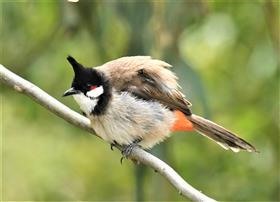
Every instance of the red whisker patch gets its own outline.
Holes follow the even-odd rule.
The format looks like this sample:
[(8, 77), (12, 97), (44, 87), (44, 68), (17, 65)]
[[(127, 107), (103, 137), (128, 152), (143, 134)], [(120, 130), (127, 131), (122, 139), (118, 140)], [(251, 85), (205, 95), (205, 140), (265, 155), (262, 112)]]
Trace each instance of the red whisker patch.
[(97, 88), (97, 86), (96, 85), (92, 85), (91, 87), (90, 85), (90, 90), (93, 90)]

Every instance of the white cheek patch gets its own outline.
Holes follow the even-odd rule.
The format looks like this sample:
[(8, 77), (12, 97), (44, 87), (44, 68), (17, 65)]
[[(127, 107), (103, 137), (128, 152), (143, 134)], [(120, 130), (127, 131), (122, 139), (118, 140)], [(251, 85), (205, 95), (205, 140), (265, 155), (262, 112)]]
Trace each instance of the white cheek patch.
[(79, 94), (77, 94), (73, 96), (75, 100), (78, 104), (79, 105), (81, 110), (88, 115), (90, 114), (93, 109), (94, 109), (96, 105), (98, 100), (96, 99), (91, 99), (83, 94), (81, 93)]
[(100, 95), (104, 93), (104, 90), (102, 86), (100, 86), (87, 92), (86, 95), (91, 98), (96, 98), (100, 96)]

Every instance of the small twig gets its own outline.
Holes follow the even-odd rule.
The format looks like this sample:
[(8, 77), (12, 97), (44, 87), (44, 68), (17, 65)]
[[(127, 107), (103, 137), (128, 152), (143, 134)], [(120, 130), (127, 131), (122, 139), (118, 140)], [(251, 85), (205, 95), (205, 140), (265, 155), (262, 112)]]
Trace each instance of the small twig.
[[(96, 136), (96, 134), (92, 128), (91, 128), (89, 119), (81, 115), (67, 107), (45, 92), (35, 85), (27, 81), (10, 71), (0, 64), (0, 81), (8, 86), (12, 87), (13, 89), (30, 97), (39, 104), (46, 108), (58, 116), (70, 123), (78, 127), (88, 131)], [(194, 201), (215, 201), (214, 199), (210, 198), (194, 188), (190, 185), (167, 164), (156, 157), (140, 148), (136, 147), (138, 148), (133, 149), (131, 154), (129, 157), (150, 167), (155, 170), (167, 179), (178, 191), (182, 195)], [(122, 147), (117, 146), (118, 150)]]

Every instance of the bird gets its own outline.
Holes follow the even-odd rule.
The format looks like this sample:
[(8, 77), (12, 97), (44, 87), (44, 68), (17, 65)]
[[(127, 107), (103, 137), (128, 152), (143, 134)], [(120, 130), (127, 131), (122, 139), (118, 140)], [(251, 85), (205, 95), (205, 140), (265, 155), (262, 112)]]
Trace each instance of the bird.
[(128, 56), (119, 58), (108, 62), (100, 66), (94, 67), (86, 67), (69, 55), (67, 59), (74, 71), (74, 75), (71, 86), (62, 96), (68, 96), (72, 95), (79, 106), (83, 114), (90, 119), (91, 126), (99, 137), (111, 144), (111, 146), (120, 145), (122, 149), (123, 156), (128, 157), (131, 153), (134, 147), (138, 146), (144, 149), (149, 149), (168, 138), (172, 132), (179, 131), (195, 131), (212, 140), (225, 149), (235, 152), (242, 150), (250, 152), (257, 152), (256, 148), (251, 144), (229, 130), (207, 119), (195, 114), (191, 110), (192, 103), (187, 100), (178, 83), (178, 77), (171, 70), (171, 65), (161, 60), (155, 59), (149, 56)]

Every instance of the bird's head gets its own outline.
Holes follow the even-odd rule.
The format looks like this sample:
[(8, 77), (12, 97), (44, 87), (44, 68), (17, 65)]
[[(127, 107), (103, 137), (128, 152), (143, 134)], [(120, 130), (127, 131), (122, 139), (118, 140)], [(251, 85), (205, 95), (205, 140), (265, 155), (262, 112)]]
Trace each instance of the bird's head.
[(72, 83), (71, 88), (66, 91), (63, 96), (73, 95), (75, 100), (80, 106), (82, 110), (86, 113), (91, 113), (98, 104), (103, 104), (110, 96), (110, 91), (109, 82), (106, 77), (103, 73), (95, 69), (91, 68), (87, 68), (78, 62), (72, 57), (68, 55), (67, 60), (71, 65), (74, 71), (74, 77)]
[(92, 68), (86, 68), (75, 60), (73, 57), (69, 56), (68, 55), (67, 59), (72, 66), (73, 69), (75, 74), (72, 83), (71, 88), (66, 91), (63, 95), (64, 96), (74, 95), (79, 94), (83, 94), (88, 97), (92, 99), (96, 99), (97, 98), (102, 94), (104, 93), (103, 82), (103, 75), (99, 72), (96, 70)]

